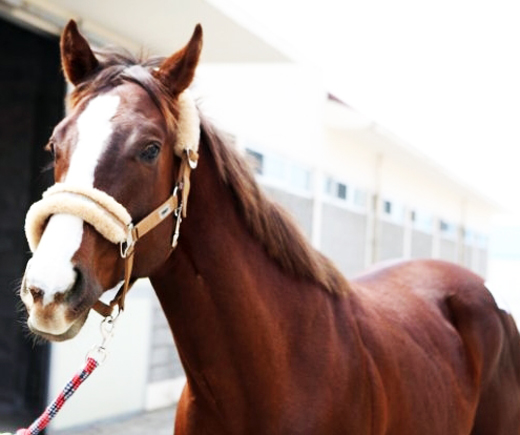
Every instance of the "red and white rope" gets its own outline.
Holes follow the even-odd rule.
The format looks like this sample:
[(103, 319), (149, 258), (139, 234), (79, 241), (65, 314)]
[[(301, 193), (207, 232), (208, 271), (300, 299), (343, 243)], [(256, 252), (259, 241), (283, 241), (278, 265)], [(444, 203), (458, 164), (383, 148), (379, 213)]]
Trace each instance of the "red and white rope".
[(78, 371), (66, 385), (56, 398), (46, 409), (40, 417), (36, 420), (27, 428), (18, 429), (15, 434), (7, 433), (0, 433), (0, 435), (36, 435), (45, 429), (61, 409), (67, 400), (76, 392), (79, 387), (105, 359), (107, 355), (106, 347), (113, 335), (115, 323), (120, 313), (120, 311), (115, 314), (105, 317), (101, 323), (101, 332), (103, 339), (101, 345), (95, 346), (88, 352), (85, 363), (82, 369)]
[(74, 375), (72, 379), (68, 382), (60, 393), (56, 398), (46, 409), (40, 417), (27, 429), (18, 429), (15, 435), (36, 435), (46, 428), (51, 421), (57, 414), (63, 406), (66, 401), (72, 396), (79, 387), (99, 365), (98, 361), (92, 357), (88, 357), (83, 368)]

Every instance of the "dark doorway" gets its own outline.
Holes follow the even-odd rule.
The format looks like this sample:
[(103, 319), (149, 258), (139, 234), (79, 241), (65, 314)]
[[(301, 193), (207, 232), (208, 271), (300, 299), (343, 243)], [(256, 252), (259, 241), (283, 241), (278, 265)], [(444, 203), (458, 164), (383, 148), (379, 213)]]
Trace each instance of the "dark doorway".
[(41, 192), (52, 183), (52, 171), (42, 172), (49, 159), (43, 149), (54, 126), (63, 116), (63, 102), (65, 87), (60, 70), (58, 39), (22, 28), (0, 18), (0, 432), (26, 426), (43, 411), (46, 400), (49, 366), (49, 345), (35, 343), (24, 328), (25, 315), (21, 310), (17, 288), (29, 255), (23, 229), (25, 214), (30, 204), (41, 197)]

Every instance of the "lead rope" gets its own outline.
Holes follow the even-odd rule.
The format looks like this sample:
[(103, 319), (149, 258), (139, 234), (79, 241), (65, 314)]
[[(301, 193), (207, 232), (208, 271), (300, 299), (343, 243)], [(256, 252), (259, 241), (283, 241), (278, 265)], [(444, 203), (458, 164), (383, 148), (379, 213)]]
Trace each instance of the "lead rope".
[(61, 409), (67, 400), (76, 392), (79, 387), (94, 371), (98, 367), (103, 363), (108, 355), (107, 348), (108, 343), (113, 338), (115, 324), (119, 315), (119, 311), (115, 316), (111, 315), (104, 318), (100, 326), (103, 339), (101, 344), (93, 346), (91, 350), (87, 353), (85, 363), (82, 369), (78, 371), (64, 387), (56, 398), (45, 410), (40, 417), (36, 420), (27, 428), (18, 429), (15, 434), (5, 432), (0, 435), (36, 435), (45, 429)]

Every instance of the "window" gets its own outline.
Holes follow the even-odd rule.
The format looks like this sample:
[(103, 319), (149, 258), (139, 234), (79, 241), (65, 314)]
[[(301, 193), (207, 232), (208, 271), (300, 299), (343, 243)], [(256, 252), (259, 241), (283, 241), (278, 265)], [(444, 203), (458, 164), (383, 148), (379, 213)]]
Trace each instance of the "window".
[(464, 243), (469, 246), (473, 246), (484, 249), (488, 247), (489, 239), (487, 235), (480, 233), (472, 229), (464, 229)]
[(291, 187), (296, 188), (302, 190), (311, 190), (311, 175), (310, 171), (304, 168), (294, 164), (289, 164), (289, 183)]
[(452, 239), (456, 239), (457, 235), (457, 226), (453, 223), (441, 219), (439, 222), (439, 228), (442, 236), (448, 238)]
[(426, 233), (431, 234), (433, 229), (433, 224), (434, 220), (432, 214), (421, 210), (411, 210), (411, 216), (412, 225), (413, 229)]
[(346, 200), (347, 198), (347, 187), (345, 184), (341, 183), (337, 183), (337, 196), (338, 198)]
[(367, 192), (363, 190), (356, 188), (354, 191), (354, 196), (353, 200), (355, 205), (364, 208), (366, 208), (367, 204)]
[(284, 180), (285, 176), (285, 172), (286, 168), (285, 161), (277, 156), (271, 155), (264, 159), (264, 170), (263, 175), (267, 178), (274, 180)]
[(259, 174), (259, 175), (263, 174), (264, 158), (262, 154), (258, 152), (250, 150), (251, 149), (246, 149), (246, 158), (248, 162), (253, 170), (255, 174)]
[(366, 210), (367, 207), (368, 195), (367, 191), (350, 185), (342, 181), (339, 181), (333, 177), (325, 177), (324, 192), (327, 196), (344, 204), (352, 207), (357, 210), (361, 209)]
[(403, 205), (397, 202), (388, 200), (382, 200), (382, 213), (385, 218), (396, 223), (404, 223), (404, 215), (405, 209)]
[(301, 191), (310, 191), (312, 188), (312, 176), (310, 170), (285, 158), (272, 153), (263, 153), (247, 148), (246, 149), (246, 156), (254, 171), (258, 175), (262, 176), (263, 180)]
[(383, 203), (383, 210), (385, 214), (390, 215), (392, 214), (392, 204), (390, 201), (386, 201), (386, 199)]
[(485, 235), (480, 233), (477, 233), (475, 236), (476, 244), (479, 248), (484, 249), (486, 249), (488, 246), (488, 236)]
[(329, 177), (327, 177), (325, 181), (325, 185), (324, 190), (327, 195), (332, 197), (336, 196), (334, 193), (334, 187), (336, 184), (335, 180)]
[(344, 183), (338, 181), (331, 177), (327, 177), (325, 184), (325, 193), (330, 196), (334, 198), (343, 200), (347, 200), (348, 186)]
[(464, 244), (469, 245), (473, 245), (475, 240), (475, 232), (470, 229), (465, 228), (463, 231)]

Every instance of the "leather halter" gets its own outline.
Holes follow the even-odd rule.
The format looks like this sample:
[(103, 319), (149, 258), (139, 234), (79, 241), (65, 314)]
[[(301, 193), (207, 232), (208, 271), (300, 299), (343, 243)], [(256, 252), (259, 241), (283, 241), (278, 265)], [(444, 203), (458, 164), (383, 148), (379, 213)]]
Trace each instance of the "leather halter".
[(135, 250), (135, 246), (138, 240), (161, 223), (167, 217), (173, 213), (175, 218), (175, 226), (171, 244), (172, 250), (176, 248), (180, 232), (180, 225), (184, 216), (186, 218), (187, 202), (190, 186), (189, 177), (192, 169), (196, 168), (198, 161), (198, 154), (192, 150), (185, 150), (181, 162), (178, 178), (171, 196), (163, 203), (134, 226), (131, 222), (127, 227), (126, 241), (120, 242), (120, 253), (125, 262), (124, 271), (124, 281), (113, 300), (108, 304), (98, 300), (92, 308), (104, 317), (110, 316), (113, 312), (114, 307), (117, 306), (119, 310), (123, 310), (126, 295), (136, 280), (132, 275)]

